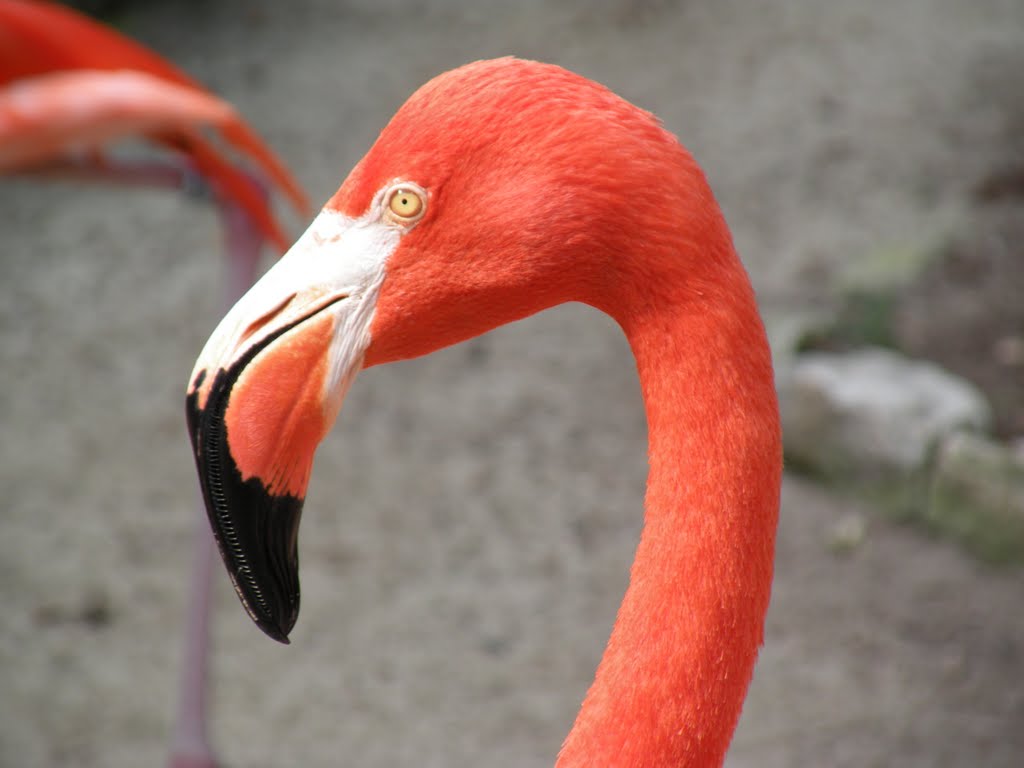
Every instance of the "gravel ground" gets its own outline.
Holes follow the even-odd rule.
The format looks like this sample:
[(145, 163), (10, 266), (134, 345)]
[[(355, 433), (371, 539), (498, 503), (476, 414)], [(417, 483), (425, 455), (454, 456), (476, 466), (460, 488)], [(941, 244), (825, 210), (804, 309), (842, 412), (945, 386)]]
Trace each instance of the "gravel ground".
[[(582, 307), (564, 307), (425, 359), (374, 370), (358, 380), (337, 428), (322, 447), (302, 525), (304, 611), (289, 648), (276, 646), (251, 626), (221, 574), (217, 581), (214, 735), (228, 766), (550, 766), (593, 673), (623, 590), (639, 527), (645, 474), (645, 425), (629, 349), (611, 321)], [(793, 1), (668, 0), (504, 4), (237, 0), (165, 1), (130, 7), (118, 24), (228, 96), (283, 155), (316, 200), (326, 199), (404, 98), (431, 75), (473, 59), (511, 53), (552, 61), (589, 75), (662, 117), (706, 167), (771, 320), (830, 304), (839, 268), (863, 250), (957, 221), (972, 187), (1002, 161), (1023, 56), (1024, 6), (1017, 0)], [(162, 762), (173, 704), (196, 491), (182, 415), (183, 388), (195, 356), (219, 317), (219, 233), (211, 211), (180, 196), (19, 182), (0, 186), (0, 373), (2, 529), (0, 555), (0, 766), (135, 766)], [(729, 760), (729, 766), (1019, 766), (1024, 754), (1024, 572), (983, 568), (949, 547), (871, 517), (870, 511), (790, 476), (785, 483), (775, 592), (762, 659)], [(867, 517), (864, 542), (845, 555), (828, 546), (837, 529)]]

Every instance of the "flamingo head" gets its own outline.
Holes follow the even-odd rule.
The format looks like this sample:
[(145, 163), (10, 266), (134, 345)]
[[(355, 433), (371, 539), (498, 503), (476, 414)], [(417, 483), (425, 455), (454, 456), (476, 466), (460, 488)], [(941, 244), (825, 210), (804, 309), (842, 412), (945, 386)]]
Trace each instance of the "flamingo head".
[(299, 604), (297, 538), (299, 519), (316, 448), (333, 423), (349, 385), (362, 367), (425, 354), (565, 301), (583, 301), (606, 309), (611, 296), (637, 282), (625, 258), (639, 229), (662, 232), (677, 225), (688, 191), (664, 186), (668, 164), (690, 169), (687, 155), (655, 119), (592, 82), (556, 67), (512, 59), (473, 63), (432, 80), (410, 98), (303, 235), (222, 320), (198, 358), (187, 391), (189, 428), (210, 520), (238, 594), (253, 620), (269, 635), (285, 643), (297, 616)]

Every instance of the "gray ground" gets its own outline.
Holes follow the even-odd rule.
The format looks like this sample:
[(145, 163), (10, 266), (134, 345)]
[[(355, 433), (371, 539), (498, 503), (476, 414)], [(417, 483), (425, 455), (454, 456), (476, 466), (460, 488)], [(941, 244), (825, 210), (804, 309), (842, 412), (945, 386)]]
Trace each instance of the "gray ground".
[[(426, 359), (374, 370), (358, 381), (337, 429), (321, 449), (302, 531), (304, 608), (290, 648), (275, 645), (252, 627), (218, 571), (214, 736), (229, 766), (550, 766), (592, 675), (625, 583), (640, 520), (645, 471), (643, 415), (629, 351), (614, 324), (591, 310), (568, 306)], [(1017, 0), (875, 0), (853, 3), (711, 0), (522, 4), (213, 0), (207, 3), (141, 3), (123, 21), (126, 28), (231, 98), (287, 160), (318, 202), (330, 194), (400, 102), (427, 77), (465, 61), (509, 53), (554, 61), (593, 77), (661, 116), (706, 166), (773, 324), (829, 301), (838, 268), (861, 251), (955, 221), (966, 192), (1000, 157), (1024, 61), (1024, 5)], [(162, 762), (175, 689), (196, 485), (182, 420), (182, 392), (195, 356), (219, 317), (219, 231), (208, 209), (170, 194), (10, 182), (1, 186), (0, 377), (2, 526), (0, 540), (0, 765), (138, 767)], [(765, 649), (729, 761), (729, 766), (1016, 766), (1024, 764), (1024, 572), (987, 570), (947, 546), (872, 518), (864, 543), (848, 556), (835, 555), (827, 543), (837, 524), (870, 511), (790, 476), (785, 485), (776, 584)]]

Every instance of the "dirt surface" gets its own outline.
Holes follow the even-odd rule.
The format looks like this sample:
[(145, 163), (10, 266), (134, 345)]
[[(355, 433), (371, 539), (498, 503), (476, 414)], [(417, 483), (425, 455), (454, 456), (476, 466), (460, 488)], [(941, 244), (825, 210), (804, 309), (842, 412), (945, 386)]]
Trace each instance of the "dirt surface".
[[(291, 647), (276, 646), (250, 625), (222, 575), (218, 575), (213, 735), (228, 766), (550, 766), (591, 678), (623, 590), (639, 527), (645, 474), (645, 425), (629, 349), (611, 321), (581, 307), (564, 307), (425, 359), (375, 370), (358, 380), (339, 423), (320, 451), (302, 530), (304, 607)], [(833, 277), (844, 262), (871, 247), (956, 220), (980, 182), (1005, 163), (1024, 38), (1024, 6), (1017, 0), (874, 0), (858, 3), (721, 1), (520, 4), (214, 0), (139, 4), (120, 25), (232, 99), (287, 160), (317, 201), (328, 197), (405, 96), (431, 75), (472, 59), (511, 53), (558, 62), (600, 81), (663, 117), (708, 171), (772, 322), (833, 300)], [(173, 707), (196, 491), (181, 411), (185, 378), (221, 313), (218, 226), (207, 207), (167, 194), (5, 181), (0, 190), (3, 280), (0, 284), (0, 481), (4, 502), (0, 543), (0, 766), (160, 766)], [(729, 766), (1019, 766), (1024, 754), (1024, 572), (983, 568), (952, 548), (871, 518), (869, 511), (789, 476), (785, 484), (776, 582), (765, 647), (730, 757)], [(828, 545), (836, 530), (863, 516), (870, 521), (862, 544), (844, 556)]]

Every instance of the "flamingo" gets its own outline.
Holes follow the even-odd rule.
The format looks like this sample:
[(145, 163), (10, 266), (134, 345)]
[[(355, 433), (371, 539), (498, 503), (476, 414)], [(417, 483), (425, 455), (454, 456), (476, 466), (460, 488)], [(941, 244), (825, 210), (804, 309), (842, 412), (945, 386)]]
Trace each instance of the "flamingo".
[[(43, 160), (70, 174), (132, 180), (135, 168), (111, 169), (119, 163), (105, 159), (97, 150), (110, 140), (136, 134), (187, 158), (197, 174), (209, 184), (216, 198), (233, 202), (251, 219), (263, 237), (284, 250), (288, 242), (264, 195), (248, 174), (229, 161), (219, 146), (199, 130), (202, 126), (212, 127), (229, 146), (248, 157), (276, 187), (282, 190), (297, 210), (304, 212), (309, 205), (304, 193), (285, 166), (226, 102), (219, 100), (183, 72), (143, 46), (70, 9), (42, 0), (0, 0), (0, 119), (9, 119), (7, 135), (0, 138), (11, 147), (7, 163), (0, 170), (38, 171)], [(166, 183), (166, 175), (148, 168), (141, 178)], [(18, 133), (20, 144), (14, 145), (13, 133)], [(172, 107), (177, 110), (173, 117), (167, 113)]]
[(315, 450), (337, 416), (347, 390), (360, 369), (420, 356), (566, 301), (583, 302), (607, 313), (620, 324), (635, 356), (649, 428), (649, 471), (643, 527), (626, 593), (597, 673), (557, 759), (556, 766), (720, 766), (739, 717), (760, 645), (771, 588), (782, 463), (780, 428), (768, 345), (749, 278), (737, 256), (724, 218), (697, 163), (657, 119), (593, 82), (553, 65), (505, 58), (476, 62), (434, 78), (411, 96), (297, 242), (223, 318), (203, 348), (187, 385), (187, 421), (208, 516), (237, 593), (250, 617), (267, 635), (286, 644), (299, 610), (297, 532)]
[[(132, 41), (67, 8), (36, 0), (0, 0), (0, 173), (105, 181), (180, 189), (208, 185), (219, 208), (224, 227), (229, 271), (225, 303), (230, 306), (253, 282), (263, 241), (268, 240), (285, 250), (285, 233), (269, 206), (264, 184), (226, 155), (228, 147), (244, 155), (303, 213), (307, 207), (305, 195), (282, 163), (228, 103), (210, 93), (166, 61)], [(213, 541), (201, 515), (197, 514), (196, 551), (189, 596), (179, 697), (169, 756), (170, 768), (213, 768), (217, 764), (206, 730), (206, 678), (211, 577), (215, 557)], [(142, 138), (167, 151), (156, 160), (128, 160), (107, 151), (118, 140)], [(211, 140), (203, 131), (215, 131), (227, 148)]]

